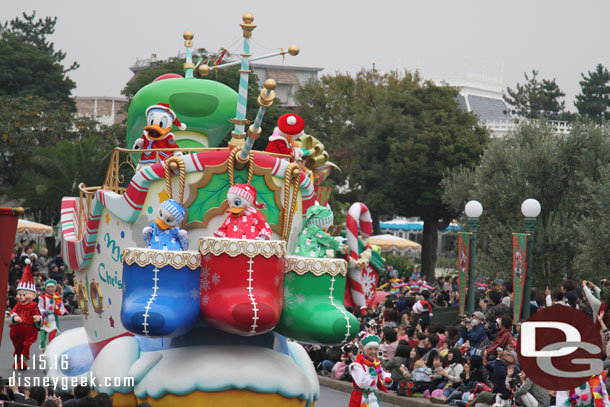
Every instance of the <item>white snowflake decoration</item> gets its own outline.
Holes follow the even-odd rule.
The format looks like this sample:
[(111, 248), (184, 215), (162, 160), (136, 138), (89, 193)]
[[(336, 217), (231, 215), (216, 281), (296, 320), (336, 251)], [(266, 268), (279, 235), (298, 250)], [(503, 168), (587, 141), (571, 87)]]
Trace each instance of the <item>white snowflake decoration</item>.
[(291, 287), (286, 287), (284, 293), (284, 298), (287, 299), (292, 297), (293, 295), (293, 288)]
[(214, 273), (212, 276), (212, 281), (215, 285), (219, 284), (219, 283), (221, 279), (219, 275), (220, 274)]
[(303, 304), (306, 300), (305, 296), (301, 293), (299, 293), (295, 298), (295, 302), (299, 304)]
[(190, 294), (191, 298), (196, 299), (199, 297), (199, 292), (198, 290), (193, 288), (193, 289), (190, 290)]
[[(208, 254), (203, 257), (203, 262), (206, 263), (210, 261), (211, 260), (211, 256), (212, 255)], [(205, 266), (206, 269), (208, 267), (206, 266)], [(204, 267), (202, 267), (202, 271), (203, 269)]]
[(206, 295), (204, 295), (201, 299), (201, 304), (205, 306), (206, 305), (207, 305), (209, 301), (209, 297)]
[(364, 295), (366, 299), (367, 299), (371, 298), (375, 290), (375, 278), (373, 274), (368, 272), (363, 271), (362, 276), (361, 286), (362, 285)]
[(206, 278), (209, 277), (210, 273), (210, 268), (207, 266), (202, 266), (201, 269), (201, 276)]
[(285, 281), (290, 282), (294, 281), (295, 275), (295, 273), (293, 272), (289, 272), (291, 273), (286, 274), (285, 279)]
[(210, 288), (209, 273), (204, 273), (203, 270), (200, 276), (200, 289), (204, 291), (208, 291)]
[(279, 284), (279, 280), (280, 280), (279, 276), (276, 276), (274, 280), (274, 285), (277, 287)]
[(286, 316), (284, 319), (284, 321), (286, 326), (291, 326), (292, 324), (292, 318), (290, 316)]

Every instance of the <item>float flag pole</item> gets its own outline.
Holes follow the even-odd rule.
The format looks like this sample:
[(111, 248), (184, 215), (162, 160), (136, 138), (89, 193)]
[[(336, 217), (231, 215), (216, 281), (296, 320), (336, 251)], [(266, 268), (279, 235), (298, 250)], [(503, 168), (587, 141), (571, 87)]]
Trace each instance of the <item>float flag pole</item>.
[(184, 44), (186, 48), (186, 61), (184, 64), (185, 74), (185, 78), (193, 78), (193, 69), (195, 66), (192, 60), (192, 54), (191, 49), (193, 45), (192, 38), (193, 40), (194, 34), (188, 30), (183, 33), (183, 37), (185, 41)]
[(272, 79), (267, 79), (264, 84), (264, 89), (262, 89), (258, 98), (259, 108), (254, 124), (249, 127), (248, 132), (248, 137), (237, 158), (239, 162), (245, 163), (254, 144), (254, 142), (259, 136), (261, 132), (261, 124), (268, 107), (272, 106), (275, 95), (274, 89), (276, 88), (276, 82)]
[(251, 73), (249, 66), (249, 60), (251, 56), (250, 51), (250, 45), (252, 32), (257, 26), (253, 24), (254, 16), (250, 13), (245, 13), (242, 18), (243, 22), (240, 25), (243, 31), (243, 51), (241, 57), (240, 82), (239, 80), (238, 101), (236, 111), (236, 117), (232, 121), (234, 124), (234, 130), (232, 133), (232, 138), (229, 144), (230, 148), (242, 147), (245, 143), (245, 126), (247, 123), (246, 114), (248, 90), (249, 73)]

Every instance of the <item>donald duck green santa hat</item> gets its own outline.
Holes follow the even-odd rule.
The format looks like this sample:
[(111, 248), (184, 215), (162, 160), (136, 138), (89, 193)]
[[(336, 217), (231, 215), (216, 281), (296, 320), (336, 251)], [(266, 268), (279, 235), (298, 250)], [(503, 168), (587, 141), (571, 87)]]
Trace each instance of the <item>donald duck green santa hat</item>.
[(306, 221), (306, 226), (316, 226), (322, 229), (332, 225), (334, 220), (334, 216), (332, 210), (326, 207), (318, 205), (310, 206), (305, 215)]

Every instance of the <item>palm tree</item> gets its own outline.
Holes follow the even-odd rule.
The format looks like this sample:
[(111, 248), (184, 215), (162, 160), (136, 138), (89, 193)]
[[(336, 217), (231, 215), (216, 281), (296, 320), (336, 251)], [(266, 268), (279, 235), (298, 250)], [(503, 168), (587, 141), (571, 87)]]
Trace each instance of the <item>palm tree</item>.
[(87, 185), (101, 185), (107, 170), (111, 150), (107, 148), (101, 148), (99, 136), (94, 135), (74, 141), (60, 141), (53, 147), (46, 147), (38, 149), (33, 155), (29, 163), (24, 163), (26, 168), (22, 181), (11, 193), (12, 198), (23, 200), (21, 204), (34, 214), (37, 219), (43, 223), (54, 225), (59, 221), (62, 197), (79, 195), (78, 185), (83, 182)]

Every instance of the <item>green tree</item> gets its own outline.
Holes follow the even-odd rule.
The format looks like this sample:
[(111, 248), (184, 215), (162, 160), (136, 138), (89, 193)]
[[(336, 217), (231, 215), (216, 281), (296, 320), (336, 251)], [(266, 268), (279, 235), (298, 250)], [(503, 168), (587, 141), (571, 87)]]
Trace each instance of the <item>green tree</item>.
[[(456, 169), (443, 180), (444, 194), (442, 199), (456, 211), (463, 211), (465, 202), (471, 199), (479, 200), (484, 208), (479, 231), (480, 244), (477, 251), (477, 269), (489, 277), (500, 276), (511, 279), (511, 233), (524, 231), (520, 205), (527, 198), (536, 198), (541, 204), (542, 208), (534, 238), (533, 257), (533, 287), (557, 286), (563, 278), (572, 278), (598, 272), (592, 268), (574, 267), (576, 257), (583, 261), (583, 233), (589, 232), (591, 243), (595, 239), (594, 234), (598, 229), (585, 230), (584, 215), (591, 223), (601, 212), (592, 211), (593, 192), (600, 181), (610, 160), (610, 139), (607, 128), (602, 129), (586, 123), (575, 122), (570, 135), (559, 135), (547, 124), (522, 124), (513, 132), (501, 139), (494, 139), (485, 151), (479, 165), (474, 169)], [(603, 198), (599, 190), (598, 200)], [(589, 250), (595, 250), (592, 243)]]
[(76, 105), (70, 94), (76, 85), (66, 74), (79, 67), (76, 62), (66, 69), (62, 64), (66, 57), (65, 53), (54, 48), (54, 44), (47, 39), (54, 33), (57, 18), (35, 19), (35, 11), (30, 15), (23, 13), (22, 19), (18, 17), (0, 26), (0, 96), (32, 96), (60, 102), (69, 106), (70, 110), (75, 111)]
[(581, 93), (576, 96), (575, 105), (580, 115), (588, 117), (594, 120), (595, 122), (600, 123), (602, 119), (608, 119), (610, 115), (609, 109), (610, 105), (610, 73), (602, 64), (598, 64), (594, 72), (588, 71), (588, 77), (581, 73), (582, 79), (579, 83), (581, 87)]
[(2, 139), (3, 147), (0, 153), (0, 172), (2, 179), (2, 184), (6, 187), (14, 187), (21, 182), (23, 168), (28, 165), (30, 158), (37, 149), (43, 147), (51, 147), (61, 140), (74, 140), (78, 135), (70, 130), (73, 124), (72, 113), (66, 104), (59, 104), (36, 97), (30, 96), (26, 97), (0, 97), (0, 115), (3, 119), (0, 123), (0, 135)]
[(565, 108), (565, 102), (560, 100), (565, 96), (557, 84), (555, 78), (551, 80), (544, 79), (538, 80), (538, 71), (532, 70), (531, 76), (524, 72), (526, 83), (522, 84), (518, 83), (515, 89), (507, 88), (508, 95), (504, 95), (505, 101), (515, 109), (518, 115), (528, 119), (557, 119), (564, 118)]
[(354, 168), (354, 179), (360, 183), (370, 199), (382, 209), (384, 204), (396, 214), (420, 217), (424, 223), (422, 250), (422, 273), (429, 277), (434, 275), (438, 242), (438, 230), (446, 227), (457, 214), (443, 203), (441, 181), (448, 171), (458, 166), (474, 166), (478, 161), (488, 140), (488, 133), (477, 124), (478, 120), (475, 116), (459, 109), (456, 99), (459, 89), (447, 86), (438, 86), (430, 82), (423, 82), (407, 75), (409, 86), (402, 86), (389, 79), (387, 88), (376, 109), (368, 115), (369, 119), (362, 131), (363, 136), (357, 143), (361, 150)]
[[(127, 83), (121, 92), (130, 101), (141, 88), (151, 83), (156, 78), (164, 74), (172, 73), (184, 76), (184, 60), (177, 57), (173, 57), (165, 60), (153, 61), (150, 66), (145, 68)], [(284, 113), (279, 106), (281, 101), (276, 98), (273, 105), (267, 109), (261, 126), (263, 130), (263, 134), (255, 142), (254, 149), (264, 150), (270, 135), (277, 122), (278, 118)], [(226, 85), (237, 91), (240, 77), (239, 66), (236, 66), (212, 71), (204, 80), (214, 80)], [(249, 75), (248, 98), (246, 115), (248, 119), (253, 121), (257, 114), (259, 107), (257, 100), (260, 93), (260, 89), (257, 76), (252, 73)], [(199, 49), (193, 56), (193, 60), (196, 61), (200, 58), (204, 60), (215, 60), (219, 54), (210, 54), (204, 49)], [(198, 70), (194, 72), (194, 77), (200, 77)], [(224, 58), (231, 58), (228, 54)], [(231, 138), (228, 134), (227, 141)], [(128, 105), (124, 108), (128, 109)]]
[(21, 199), (22, 203), (32, 215), (44, 223), (54, 225), (59, 221), (62, 198), (66, 196), (79, 196), (78, 185), (83, 182), (87, 185), (101, 185), (107, 170), (111, 149), (100, 149), (102, 142), (100, 135), (91, 135), (75, 141), (62, 140), (52, 147), (43, 147), (39, 149), (31, 156), (29, 164), (24, 174), (22, 182), (12, 190), (10, 196)]
[(600, 171), (600, 179), (596, 182), (586, 182), (586, 193), (582, 202), (587, 202), (586, 214), (576, 225), (578, 233), (578, 253), (574, 261), (575, 269), (583, 272), (583, 278), (587, 278), (597, 284), (598, 277), (610, 275), (610, 259), (607, 254), (610, 243), (610, 223), (607, 215), (610, 209), (610, 202), (608, 198), (610, 191), (610, 167), (602, 167)]
[[(19, 198), (24, 189), (16, 187), (29, 184), (30, 180), (26, 175), (34, 157), (39, 149), (44, 148), (52, 150), (61, 141), (73, 143), (85, 137), (98, 136), (98, 149), (105, 152), (111, 150), (122, 142), (124, 135), (124, 129), (117, 125), (109, 127), (101, 125), (95, 120), (85, 117), (76, 118), (66, 105), (56, 103), (33, 97), (0, 97), (0, 117), (4, 118), (0, 123), (0, 137), (3, 147), (0, 153), (0, 179), (3, 189), (15, 198)], [(50, 199), (47, 205), (54, 205)]]
[[(358, 159), (359, 149), (356, 143), (359, 129), (355, 122), (370, 110), (375, 108), (377, 104), (377, 96), (384, 90), (383, 76), (377, 72), (362, 70), (354, 75), (338, 73), (334, 75), (324, 75), (319, 80), (311, 81), (301, 85), (294, 96), (298, 104), (297, 111), (304, 119), (306, 124), (306, 132), (314, 136), (323, 142), (332, 160), (340, 167), (341, 171), (333, 171), (323, 185), (328, 186), (339, 186), (350, 185), (350, 188), (335, 188), (330, 203), (335, 213), (335, 218), (338, 222), (344, 218), (342, 212), (347, 210), (350, 204), (356, 201), (364, 201), (363, 192), (352, 186), (352, 171), (355, 163)], [(375, 230), (378, 231), (380, 213), (377, 207), (373, 210)]]
[(308, 130), (325, 143), (333, 161), (337, 162), (343, 170), (343, 175), (349, 181), (350, 199), (365, 202), (377, 220), (381, 214), (392, 215), (420, 216), (424, 222), (424, 237), (422, 253), (422, 274), (433, 275), (436, 260), (437, 230), (448, 224), (454, 215), (441, 201), (440, 181), (448, 170), (459, 165), (471, 166), (476, 163), (488, 138), (486, 131), (478, 126), (476, 117), (459, 109), (456, 100), (458, 89), (423, 81), (418, 74), (392, 72), (387, 74), (362, 70), (354, 77), (347, 75), (325, 76), (318, 82), (310, 82), (298, 91), (299, 111), (306, 120)]

